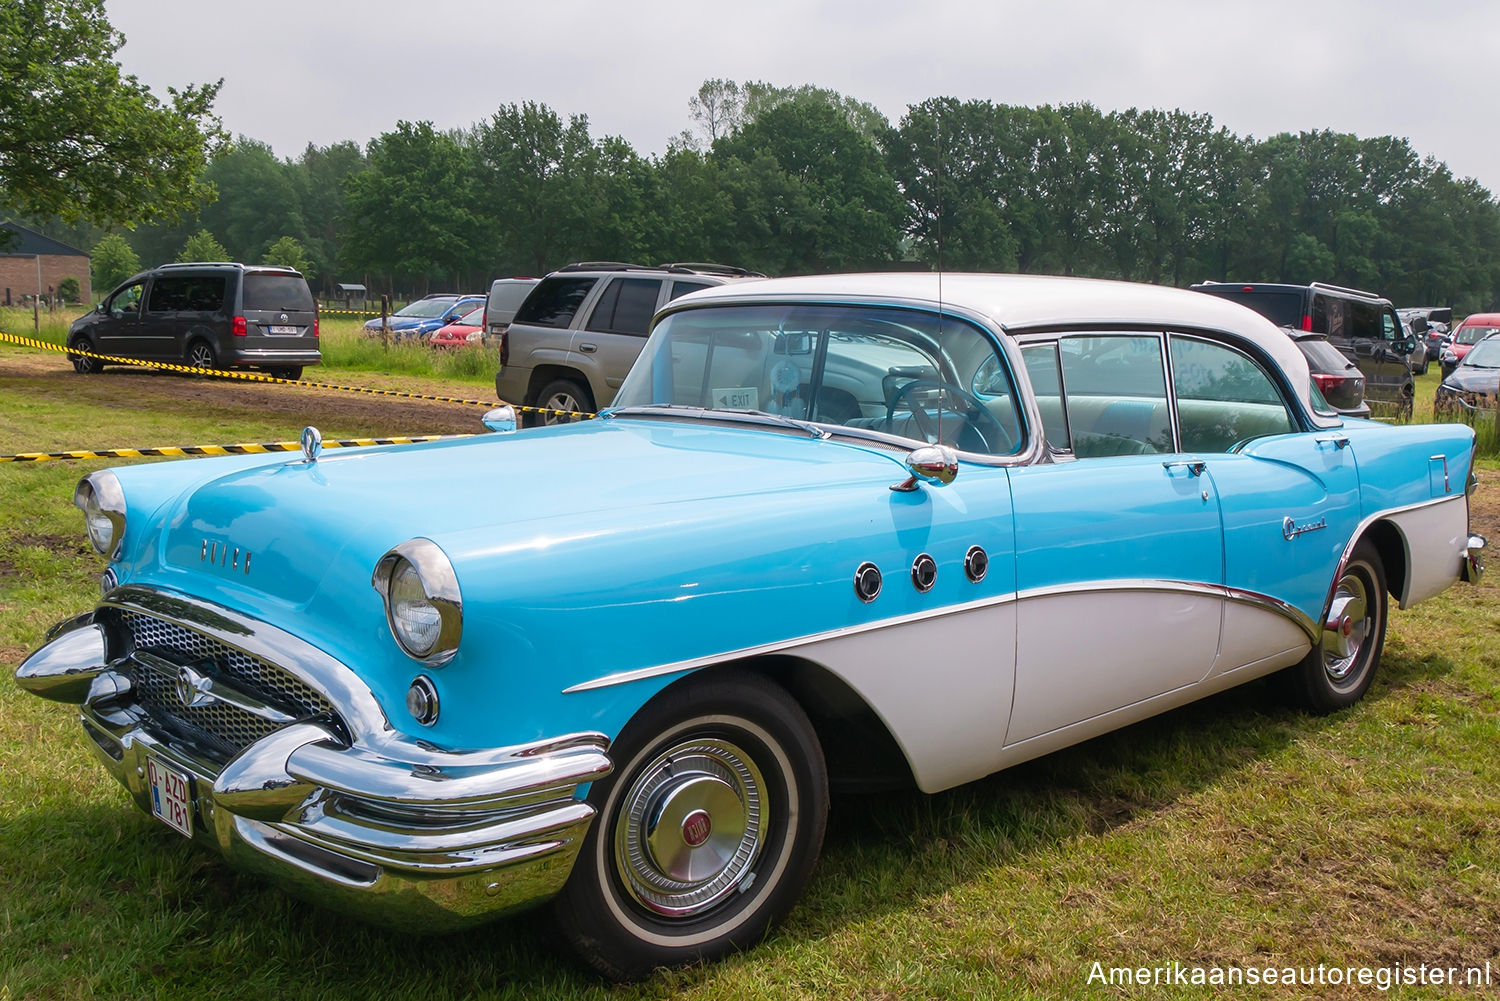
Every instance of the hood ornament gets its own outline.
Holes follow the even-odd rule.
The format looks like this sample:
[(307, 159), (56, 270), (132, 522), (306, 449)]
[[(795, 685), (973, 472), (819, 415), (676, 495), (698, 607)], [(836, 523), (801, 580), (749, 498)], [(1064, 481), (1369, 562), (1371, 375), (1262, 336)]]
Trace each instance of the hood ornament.
[(322, 448), (322, 438), (321, 433), (315, 426), (306, 426), (301, 433), (300, 440), (302, 451), (308, 463), (315, 462)]

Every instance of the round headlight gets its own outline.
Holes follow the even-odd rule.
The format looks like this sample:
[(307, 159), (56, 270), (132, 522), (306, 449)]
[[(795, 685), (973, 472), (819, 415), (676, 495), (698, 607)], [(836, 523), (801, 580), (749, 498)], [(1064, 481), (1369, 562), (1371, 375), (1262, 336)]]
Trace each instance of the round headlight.
[(372, 585), (384, 598), (387, 620), (392, 636), (407, 655), (430, 666), (441, 666), (455, 655), (462, 629), (462, 602), (455, 573), (448, 558), (436, 544), (427, 539), (414, 539), (392, 548), (378, 562), (372, 576)]
[(125, 508), (123, 492), (114, 474), (105, 469), (91, 474), (80, 481), (75, 490), (74, 504), (83, 512), (86, 530), (91, 546), (100, 554), (112, 559), (118, 555), (125, 525)]

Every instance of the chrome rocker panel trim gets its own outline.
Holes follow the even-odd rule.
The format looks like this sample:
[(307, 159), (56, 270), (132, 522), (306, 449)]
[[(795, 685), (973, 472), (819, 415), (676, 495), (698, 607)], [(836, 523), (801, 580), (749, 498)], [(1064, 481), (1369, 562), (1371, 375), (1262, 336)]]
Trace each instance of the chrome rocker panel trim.
[(347, 668), (285, 633), (220, 607), (140, 588), (117, 588), (101, 605), (164, 617), (261, 656), (275, 650), (275, 664), (326, 694), (349, 721), (352, 743), (338, 721), (315, 718), (291, 723), (252, 743), (220, 766), (185, 742), (164, 736), (132, 698), (126, 657), (111, 647), (110, 631), (93, 612), (61, 623), (16, 672), (17, 682), (35, 694), (80, 705), (80, 720), (104, 766), (148, 814), (152, 810), (145, 763), (150, 756), (188, 775), (195, 816), (193, 840), (211, 846), (236, 866), (263, 875), (308, 900), (355, 913), (364, 920), (426, 932), (461, 928), (541, 902), (562, 888), (595, 812), (580, 796), (582, 787), (609, 774), (608, 740), (600, 733), (581, 733), (513, 746), (478, 750), (447, 750), (408, 738), (392, 729), (372, 696)]

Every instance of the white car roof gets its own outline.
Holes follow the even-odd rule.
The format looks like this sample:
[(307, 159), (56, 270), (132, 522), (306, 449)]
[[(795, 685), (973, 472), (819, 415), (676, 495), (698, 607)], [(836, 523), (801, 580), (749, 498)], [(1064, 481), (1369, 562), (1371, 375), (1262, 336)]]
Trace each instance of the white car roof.
[(746, 281), (699, 291), (679, 301), (685, 305), (727, 300), (750, 303), (769, 300), (871, 301), (937, 307), (982, 318), (997, 328), (1015, 334), (1030, 329), (1076, 325), (1094, 327), (1117, 325), (1133, 327), (1198, 328), (1222, 333), (1268, 355), (1283, 370), (1309, 415), (1325, 423), (1311, 406), (1308, 364), (1289, 335), (1255, 311), (1225, 299), (1184, 289), (1127, 282), (1053, 276), (918, 272), (804, 276)]

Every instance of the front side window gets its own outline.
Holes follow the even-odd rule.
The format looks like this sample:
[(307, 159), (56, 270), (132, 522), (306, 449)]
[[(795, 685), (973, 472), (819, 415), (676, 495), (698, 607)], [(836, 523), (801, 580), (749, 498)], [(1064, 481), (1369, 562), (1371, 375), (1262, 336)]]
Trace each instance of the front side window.
[(1153, 335), (1109, 334), (1064, 337), (1058, 342), (1067, 416), (1074, 454), (1080, 458), (1173, 452), (1175, 447), (1167, 398), (1161, 338)]
[(121, 289), (113, 295), (109, 301), (108, 309), (111, 314), (118, 317), (129, 316), (139, 316), (141, 302), (144, 289), (144, 281), (133, 283)]
[(616, 397), (613, 407), (662, 406), (757, 412), (884, 433), (911, 441), (948, 444), (962, 451), (991, 455), (1018, 453), (1024, 441), (1015, 385), (1000, 349), (983, 332), (966, 322), (915, 310), (867, 306), (795, 305), (759, 306), (736, 305), (684, 310), (662, 319)]
[(1249, 357), (1220, 343), (1173, 335), (1170, 344), (1174, 392), (1176, 396), (1183, 452), (1226, 452), (1247, 439), (1268, 435), (1290, 433), (1296, 426), (1279, 390), (1263, 369)]

